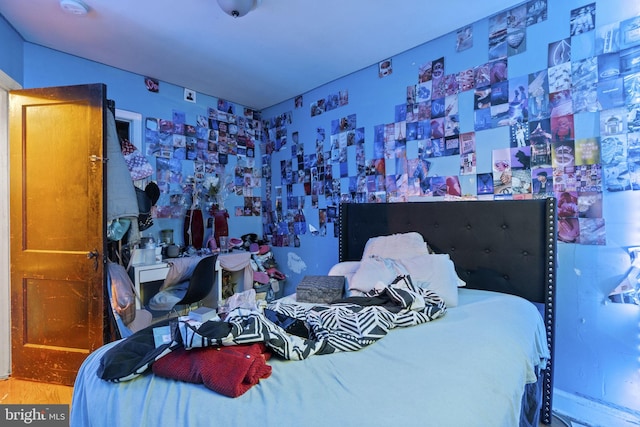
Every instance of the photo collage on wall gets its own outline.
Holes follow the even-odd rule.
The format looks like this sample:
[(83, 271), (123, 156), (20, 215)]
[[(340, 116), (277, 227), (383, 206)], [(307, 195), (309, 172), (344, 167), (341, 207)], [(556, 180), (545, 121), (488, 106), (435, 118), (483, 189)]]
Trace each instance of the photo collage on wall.
[[(215, 202), (219, 208), (232, 209), (236, 215), (260, 216), (261, 170), (255, 167), (255, 156), (256, 140), (261, 140), (261, 119), (258, 113), (250, 109), (245, 109), (241, 114), (237, 114), (234, 105), (220, 98), (216, 107), (209, 107), (206, 115), (197, 115), (192, 123), (187, 121), (185, 112), (174, 110), (171, 119), (149, 117), (145, 119), (144, 139), (146, 155), (155, 157), (156, 180), (162, 194), (155, 208), (155, 216), (161, 218), (182, 218), (186, 210), (195, 208), (211, 211)], [(230, 193), (244, 197), (243, 206), (227, 206), (223, 204)], [(227, 170), (230, 155), (237, 159), (234, 171)], [(193, 164), (193, 175), (184, 176), (189, 167), (183, 168), (186, 162)]]
[[(347, 90), (342, 90), (337, 93), (333, 93), (312, 103), (310, 107), (310, 113), (312, 117), (320, 115), (325, 112), (334, 110), (334, 109), (348, 105), (349, 101), (349, 95)], [(300, 100), (301, 103), (301, 97)]]
[[(362, 195), (366, 194), (364, 188), (367, 179), (374, 181), (373, 177), (365, 176), (364, 151), (364, 128), (356, 127), (356, 115), (350, 115), (332, 121), (329, 136), (324, 128), (317, 128), (315, 150), (309, 153), (305, 152), (303, 143), (298, 140), (298, 132), (291, 132), (290, 157), (280, 161), (279, 169), (281, 186), (276, 186), (274, 196), (269, 189), (271, 185), (273, 172), (270, 166), (262, 171), (267, 187), (266, 199), (263, 211), (264, 234), (272, 237), (272, 245), (277, 246), (286, 246), (299, 244), (298, 236), (310, 230), (312, 235), (323, 236), (327, 234), (327, 224), (337, 221), (337, 205), (345, 195), (341, 188), (341, 178), (349, 177), (348, 164), (348, 147), (355, 146), (358, 170), (362, 171), (359, 177), (350, 178), (354, 186), (360, 181)], [(318, 216), (307, 223), (303, 210), (305, 198), (311, 196), (311, 207), (318, 210)], [(275, 147), (275, 141), (264, 146), (263, 164), (270, 164), (273, 150), (269, 145)], [(268, 130), (278, 128), (278, 124), (264, 121), (266, 134), (275, 135)], [(318, 200), (322, 196), (330, 205), (326, 208), (319, 208)], [(304, 195), (294, 196), (294, 186), (301, 188)], [(334, 176), (334, 165), (338, 166), (339, 176)], [(271, 211), (271, 200), (276, 205)], [(286, 198), (286, 210), (283, 202)], [(283, 117), (291, 117), (287, 113)]]
[[(406, 87), (406, 103), (394, 107), (394, 122), (373, 126), (373, 157), (367, 160), (356, 142), (357, 170), (349, 173), (349, 188), (339, 188), (339, 183), (329, 185), (334, 192), (326, 202), (335, 209), (339, 201), (368, 202), (401, 201), (416, 197), (522, 199), (554, 197), (558, 200), (559, 241), (604, 246), (606, 239), (602, 207), (602, 191), (640, 190), (640, 67), (639, 16), (603, 26), (597, 26), (595, 2), (575, 9), (567, 17), (571, 36), (548, 44), (546, 53), (548, 60), (547, 68), (521, 76), (509, 76), (509, 58), (526, 50), (526, 28), (547, 19), (546, 1), (537, 0), (529, 2), (490, 18), (489, 61), (456, 73), (446, 74), (444, 56), (419, 66), (417, 82)], [(510, 136), (503, 149), (493, 150), (491, 170), (477, 170), (477, 132), (507, 126)], [(473, 131), (460, 134), (458, 94), (473, 90)], [(434, 158), (457, 155), (460, 166), (458, 176), (431, 176), (429, 172)], [(575, 124), (579, 114), (597, 114), (600, 118), (600, 134), (581, 135)], [(476, 194), (461, 194), (460, 176), (476, 175)], [(330, 164), (342, 164), (340, 136), (334, 145), (333, 134), (331, 149), (325, 159)], [(407, 152), (417, 153), (417, 158), (408, 158)], [(349, 169), (340, 165), (341, 176)], [(464, 39), (464, 28), (457, 35)]]

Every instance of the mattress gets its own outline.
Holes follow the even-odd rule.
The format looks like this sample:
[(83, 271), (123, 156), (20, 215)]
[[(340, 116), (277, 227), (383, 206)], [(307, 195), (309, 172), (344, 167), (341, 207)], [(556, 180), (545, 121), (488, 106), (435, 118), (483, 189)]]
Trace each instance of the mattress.
[(518, 426), (524, 385), (536, 381), (536, 368), (549, 357), (543, 320), (536, 306), (522, 298), (493, 292), (460, 288), (458, 307), (449, 308), (443, 317), (417, 326), (395, 329), (379, 341), (359, 351), (314, 356), (300, 361), (285, 361), (273, 357), (269, 362), (273, 369), (271, 375), (237, 398), (224, 397), (204, 387), (147, 374), (127, 382), (112, 383), (101, 380), (96, 374), (101, 357), (115, 342), (102, 347), (89, 356), (80, 369), (75, 384), (71, 412), (71, 426), (182, 426), (324, 426), (331, 425), (354, 426), (474, 426), (511, 427)]

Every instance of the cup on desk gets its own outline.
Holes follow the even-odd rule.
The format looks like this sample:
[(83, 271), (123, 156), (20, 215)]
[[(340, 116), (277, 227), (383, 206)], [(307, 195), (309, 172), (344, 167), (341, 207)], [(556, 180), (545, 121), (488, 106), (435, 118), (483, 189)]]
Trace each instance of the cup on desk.
[(228, 251), (228, 236), (220, 236), (219, 239), (220, 245), (220, 249), (222, 253), (227, 253)]

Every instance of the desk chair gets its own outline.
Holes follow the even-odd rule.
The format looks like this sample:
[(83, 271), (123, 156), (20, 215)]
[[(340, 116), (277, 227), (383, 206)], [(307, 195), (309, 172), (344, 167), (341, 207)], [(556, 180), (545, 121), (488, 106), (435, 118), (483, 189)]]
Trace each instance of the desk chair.
[(189, 306), (202, 300), (208, 296), (212, 291), (215, 279), (215, 265), (217, 257), (217, 253), (212, 255), (202, 258), (196, 266), (191, 277), (185, 294), (180, 301), (177, 302), (176, 305), (185, 305)]

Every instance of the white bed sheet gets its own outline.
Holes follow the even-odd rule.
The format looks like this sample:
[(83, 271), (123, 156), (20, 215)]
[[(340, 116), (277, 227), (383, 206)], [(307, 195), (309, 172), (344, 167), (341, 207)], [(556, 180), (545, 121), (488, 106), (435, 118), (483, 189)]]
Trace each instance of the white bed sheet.
[(219, 426), (223, 427), (238, 426), (388, 426), (514, 427), (518, 425), (522, 394), (525, 384), (536, 381), (535, 366), (548, 355), (543, 319), (534, 305), (519, 297), (484, 291), (460, 289), (458, 307), (450, 308), (442, 318), (415, 327), (394, 329), (380, 341), (358, 352), (314, 356), (302, 361), (283, 361), (272, 357), (273, 374), (238, 398), (229, 398), (215, 393), (202, 386), (166, 379), (149, 374), (128, 382), (114, 384), (101, 380), (96, 373), (100, 358), (112, 344), (100, 348), (85, 361), (76, 380), (71, 411), (71, 426), (83, 427), (114, 426)]

